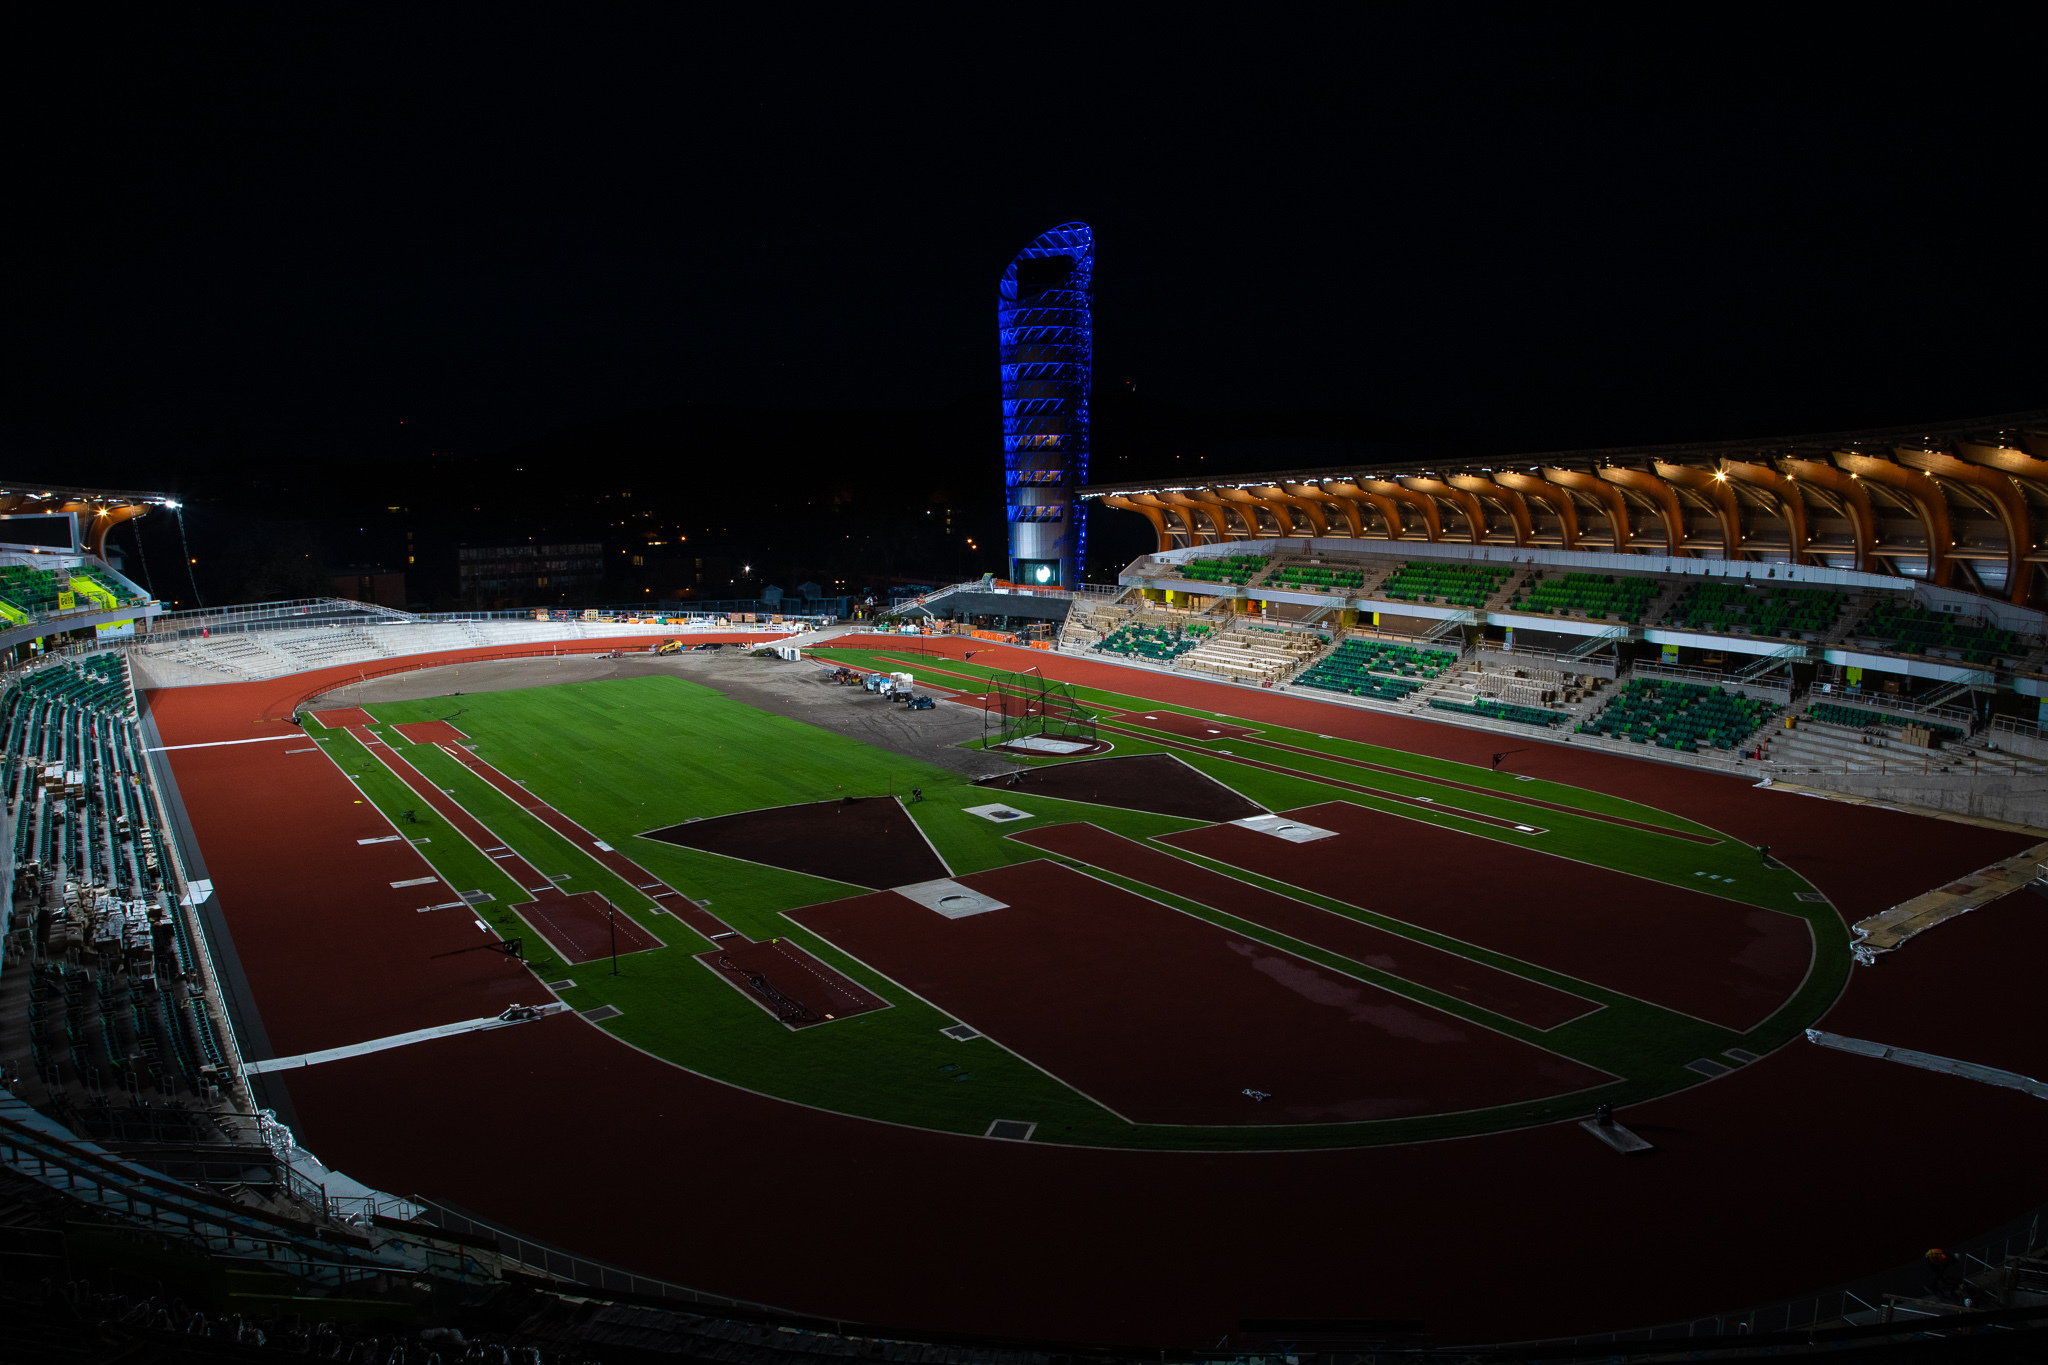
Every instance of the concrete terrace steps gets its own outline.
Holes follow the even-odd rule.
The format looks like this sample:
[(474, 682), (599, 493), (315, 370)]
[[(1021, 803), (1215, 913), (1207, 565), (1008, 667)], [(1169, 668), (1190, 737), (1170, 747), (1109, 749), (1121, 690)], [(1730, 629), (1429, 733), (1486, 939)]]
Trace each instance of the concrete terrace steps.
[(1236, 680), (1275, 681), (1296, 669), (1316, 648), (1312, 634), (1241, 626), (1223, 632), (1176, 659), (1176, 666), (1185, 671), (1217, 674)]

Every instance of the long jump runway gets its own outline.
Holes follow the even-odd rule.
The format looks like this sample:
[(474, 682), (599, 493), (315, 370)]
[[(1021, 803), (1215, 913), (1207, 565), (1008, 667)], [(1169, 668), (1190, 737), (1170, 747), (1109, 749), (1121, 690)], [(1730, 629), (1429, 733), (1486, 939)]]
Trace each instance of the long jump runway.
[(626, 913), (608, 914), (609, 904), (595, 892), (569, 895), (516, 853), (461, 804), (427, 780), (425, 776), (368, 729), (357, 728), (350, 731), (371, 754), (465, 838), (536, 899), (510, 908), (536, 929), (571, 965), (610, 955), (614, 944), (622, 954), (663, 947), (663, 943)]
[(890, 891), (787, 911), (791, 918), (1133, 1122), (1168, 1124), (1278, 1124), (1356, 1121), (1473, 1109), (1584, 1090), (1614, 1079), (1598, 1070), (1412, 1001), (1050, 862), (1029, 862), (956, 879), (1007, 907), (952, 919)]
[(1283, 813), (1340, 835), (1299, 845), (1227, 823), (1160, 837), (1163, 842), (1742, 1032), (1761, 1024), (1802, 983), (1812, 955), (1812, 934), (1801, 918), (1494, 841), (1478, 846), (1472, 836), (1339, 801)]
[(1014, 834), (1019, 842), (1082, 861), (1260, 925), (1533, 1027), (1548, 1029), (1595, 1011), (1597, 1003), (1212, 871), (1090, 824), (1066, 824)]

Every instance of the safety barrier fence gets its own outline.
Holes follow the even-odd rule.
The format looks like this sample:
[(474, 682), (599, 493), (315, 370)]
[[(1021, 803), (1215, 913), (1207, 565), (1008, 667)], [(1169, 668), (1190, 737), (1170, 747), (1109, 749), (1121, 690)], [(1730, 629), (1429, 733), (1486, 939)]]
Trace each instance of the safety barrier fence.
[(723, 1309), (751, 1310), (755, 1313), (785, 1316), (759, 1305), (641, 1275), (543, 1243), (527, 1239), (455, 1206), (415, 1195), (411, 1200), (424, 1209), (423, 1221), (465, 1237), (495, 1240), (499, 1256), (550, 1277), (615, 1293), (669, 1300)]
[[(396, 660), (379, 661), (379, 667), (351, 666), (356, 678), (327, 681), (298, 694), (293, 700), (294, 707), (316, 696), (344, 692), (348, 687), (380, 678), (450, 666), (454, 664), (530, 658), (610, 654), (622, 648), (618, 640), (597, 638), (563, 641), (546, 646), (506, 647), (485, 645), (454, 649)], [(319, 668), (308, 672), (325, 672)]]
[(1824, 696), (1829, 703), (1871, 712), (1932, 721), (1952, 726), (1967, 735), (1980, 726), (1976, 715), (1968, 709), (1945, 705), (1927, 706), (1902, 698), (1837, 687), (1824, 693), (1815, 688), (1815, 696)]
[(1712, 671), (1638, 662), (1631, 671), (1633, 675), (1640, 678), (1669, 680), (1710, 687), (1725, 687), (1779, 706), (1789, 706), (1798, 693), (1793, 683), (1758, 680), (1740, 680), (1731, 675)]
[[(1735, 1339), (1793, 1332), (1819, 1324), (1846, 1320), (1870, 1327), (1910, 1320), (1937, 1329), (1944, 1321), (1929, 1308), (1914, 1308), (1932, 1288), (1925, 1262), (1913, 1262), (1841, 1287), (1760, 1306), (1636, 1330), (1555, 1338), (1513, 1345), (1542, 1350), (1547, 1358), (1559, 1347), (1623, 1347), (1636, 1343), (1675, 1343), (1711, 1338)], [(1969, 1281), (2003, 1267), (2009, 1261), (2034, 1254), (2040, 1243), (2042, 1210), (2036, 1210), (1982, 1237), (1947, 1249), (1961, 1264), (1961, 1280)], [(1588, 1358), (1601, 1359), (1606, 1351), (1588, 1351)]]

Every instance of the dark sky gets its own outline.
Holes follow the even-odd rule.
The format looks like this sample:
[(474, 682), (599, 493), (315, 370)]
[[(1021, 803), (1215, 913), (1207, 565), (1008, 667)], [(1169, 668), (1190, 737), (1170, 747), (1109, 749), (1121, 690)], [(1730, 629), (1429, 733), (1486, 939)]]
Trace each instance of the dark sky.
[(1009, 9), (990, 27), (966, 9), (724, 7), (752, 17), (713, 24), (702, 5), (303, 7), (243, 5), (82, 15), (10, 42), (5, 369), (0, 428), (8, 459), (37, 466), (159, 454), (167, 468), (217, 449), (384, 457), (491, 450), (614, 414), (705, 401), (801, 408), (938, 406), (994, 392), (994, 281), (1012, 253), (1047, 225), (1083, 218), (1098, 231), (1097, 377), (1202, 410), (1353, 413), (1368, 421), (1485, 431), (1518, 448), (1727, 435), (2045, 407), (2038, 30), (1936, 30), (1861, 11), (1835, 31), (1793, 31), (1779, 10), (1555, 16), (1455, 6), (1273, 22), (1274, 7), (1151, 11), (1142, 26), (1103, 28), (1099, 7)]

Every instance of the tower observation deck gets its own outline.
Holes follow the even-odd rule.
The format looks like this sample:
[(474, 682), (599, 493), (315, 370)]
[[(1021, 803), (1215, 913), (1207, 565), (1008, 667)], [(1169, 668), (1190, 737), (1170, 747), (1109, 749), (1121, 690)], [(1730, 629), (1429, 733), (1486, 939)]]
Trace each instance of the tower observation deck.
[(1042, 586), (1066, 586), (1078, 581), (1086, 561), (1085, 521), (1074, 490), (1087, 481), (1089, 454), (1089, 395), (1092, 373), (1091, 284), (1094, 236), (1086, 224), (1075, 222), (1049, 229), (1026, 246), (1003, 272), (999, 287), (999, 342), (1002, 385), (1003, 440), (1011, 580)]

